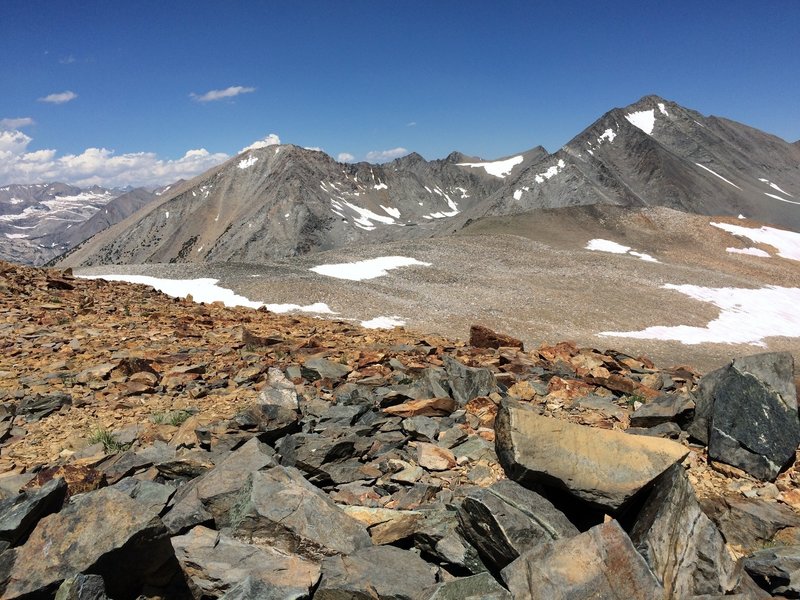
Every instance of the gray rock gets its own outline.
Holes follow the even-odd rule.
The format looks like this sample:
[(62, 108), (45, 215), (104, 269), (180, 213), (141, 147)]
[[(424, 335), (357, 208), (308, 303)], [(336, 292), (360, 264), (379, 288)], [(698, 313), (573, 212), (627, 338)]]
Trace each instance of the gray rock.
[(717, 525), (728, 544), (733, 544), (748, 553), (776, 543), (776, 535), (785, 544), (800, 543), (800, 516), (788, 506), (766, 500), (731, 497), (706, 499), (701, 502), (704, 511)]
[(442, 564), (455, 566), (460, 570), (475, 574), (483, 572), (487, 570), (476, 549), (468, 542), (464, 538), (460, 530), (456, 511), (449, 508), (442, 507), (424, 511), (425, 518), (418, 526), (413, 538), (414, 546), (427, 555), (432, 557)]
[(633, 525), (630, 536), (637, 549), (663, 585), (666, 599), (681, 600), (692, 596), (706, 594), (724, 594), (734, 591), (739, 583), (739, 578), (733, 561), (726, 547), (725, 540), (712, 521), (703, 513), (684, 470), (680, 465), (675, 465), (657, 479)]
[(64, 581), (59, 587), (54, 600), (108, 600), (105, 589), (105, 584), (102, 577), (98, 575), (78, 574)]
[(500, 575), (515, 599), (544, 600), (583, 600), (590, 598), (609, 600), (622, 600), (641, 599), (654, 600), (663, 598), (663, 589), (641, 556), (637, 553), (630, 540), (615, 520), (595, 527), (575, 537), (546, 543), (527, 551), (503, 570)]
[(415, 600), (420, 590), (432, 586), (436, 583), (433, 566), (425, 562), (415, 553), (389, 546), (379, 546), (360, 550), (350, 555), (327, 557), (322, 562), (322, 576), (318, 587), (314, 595), (314, 600), (343, 600), (347, 599), (360, 600)]
[(247, 431), (256, 431), (258, 436), (262, 441), (271, 443), (286, 435), (300, 430), (300, 415), (297, 411), (279, 405), (259, 402), (249, 407), (234, 417), (231, 424), (240, 429)]
[(230, 513), (229, 520), (232, 535), (249, 543), (269, 546), (317, 560), (324, 556), (339, 553), (348, 554), (371, 545), (370, 537), (364, 525), (347, 515), (323, 492), (306, 481), (299, 470), (279, 466), (267, 470), (252, 473)]
[[(185, 535), (173, 537), (171, 541), (177, 558), (195, 598), (220, 597), (258, 598), (265, 600), (292, 600), (310, 598), (310, 589), (319, 581), (320, 569), (318, 565), (295, 555), (267, 547), (258, 547), (246, 544), (213, 530), (198, 525)], [(245, 586), (241, 585), (245, 581), (250, 582)], [(256, 590), (259, 595), (252, 595)]]
[(492, 393), (498, 391), (496, 379), (490, 370), (485, 368), (469, 368), (450, 356), (445, 356), (443, 360), (447, 373), (453, 399), (455, 399), (459, 406), (463, 406), (472, 399), (479, 396), (487, 396)]
[(693, 421), (687, 428), (687, 432), (694, 438), (707, 446), (709, 439), (709, 432), (714, 400), (714, 391), (716, 387), (726, 374), (729, 367), (724, 367), (704, 375), (698, 382), (697, 387), (694, 392), (695, 402), (695, 411)]
[(299, 405), (298, 398), (294, 384), (288, 380), (280, 370), (271, 366), (268, 370), (268, 377), (267, 384), (261, 392), (259, 396), (259, 402), (263, 404), (279, 406), (289, 410), (299, 410)]
[(653, 427), (642, 428), (640, 427), (632, 427), (625, 430), (626, 433), (633, 435), (640, 435), (670, 439), (679, 439), (682, 431), (678, 425), (671, 422), (662, 423)]
[(652, 401), (644, 404), (634, 411), (630, 419), (630, 426), (649, 428), (669, 422), (686, 423), (695, 407), (695, 400), (689, 394), (662, 394)]
[(486, 488), (478, 488), (469, 492), (464, 499), (458, 511), (458, 518), (465, 537), (478, 551), (484, 563), (498, 572), (514, 560), (524, 551), (542, 543), (578, 535), (578, 529), (546, 499), (510, 480), (501, 480)]
[(113, 485), (112, 487), (126, 494), (144, 506), (145, 510), (153, 512), (160, 515), (176, 491), (176, 487), (155, 482), (140, 480), (132, 478), (126, 478)]
[(61, 392), (55, 392), (47, 394), (36, 394), (25, 396), (19, 404), (17, 408), (17, 414), (23, 416), (29, 421), (37, 421), (58, 410), (63, 406), (67, 406), (72, 404), (72, 398), (69, 394)]
[(423, 591), (416, 600), (513, 600), (510, 592), (503, 587), (488, 573), (482, 573), (473, 576), (457, 579), (439, 584), (433, 588)]
[(800, 545), (769, 548), (764, 549), (747, 556), (743, 562), (745, 570), (761, 587), (773, 595), (782, 595), (788, 598), (800, 598)]
[(343, 364), (334, 362), (324, 358), (314, 358), (307, 360), (304, 364), (304, 369), (314, 372), (319, 378), (337, 380), (349, 374), (352, 369), (350, 366)]
[(402, 424), (403, 430), (410, 434), (413, 438), (425, 441), (435, 442), (440, 429), (439, 420), (425, 416), (414, 416), (403, 420)]
[(735, 466), (762, 480), (774, 480), (782, 469), (793, 461), (800, 441), (800, 422), (797, 409), (797, 399), (793, 376), (794, 366), (792, 355), (788, 353), (767, 353), (735, 359), (715, 388), (708, 451), (709, 459)]
[(507, 475), (527, 487), (541, 486), (550, 493), (568, 495), (591, 507), (606, 511), (616, 511), (623, 507), (635, 494), (674, 464), (682, 460), (688, 453), (688, 449), (672, 441), (577, 425), (557, 419), (541, 416), (522, 405), (504, 400), (495, 421), (497, 455)]
[(0, 550), (23, 543), (39, 521), (47, 515), (58, 511), (61, 507), (67, 491), (67, 487), (64, 479), (56, 479), (50, 481), (37, 490), (25, 491), (13, 497), (0, 501)]
[(169, 584), (178, 568), (166, 529), (156, 514), (146, 510), (126, 495), (111, 488), (104, 488), (75, 497), (59, 512), (41, 520), (25, 544), (14, 550), (15, 560), (9, 572), (2, 598), (10, 600), (40, 594), (57, 586), (73, 574), (90, 572), (102, 576), (110, 597), (133, 598), (145, 587), (159, 588)]

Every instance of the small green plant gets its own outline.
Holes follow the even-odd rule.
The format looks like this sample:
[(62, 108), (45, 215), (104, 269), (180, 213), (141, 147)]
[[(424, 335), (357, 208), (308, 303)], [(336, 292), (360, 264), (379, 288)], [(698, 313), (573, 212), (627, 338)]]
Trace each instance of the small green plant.
[(122, 444), (115, 438), (111, 432), (106, 429), (101, 427), (97, 427), (90, 432), (89, 439), (90, 445), (101, 443), (106, 453), (112, 454), (121, 452), (127, 450), (130, 445), (128, 444)]
[(642, 404), (646, 403), (646, 397), (639, 395), (636, 394), (625, 397), (624, 400), (625, 404), (633, 409), (637, 403)]
[(160, 412), (154, 413), (151, 417), (152, 421), (157, 424), (167, 424), (175, 426), (179, 426), (187, 420), (191, 415), (190, 411), (182, 410), (176, 410), (174, 411)]

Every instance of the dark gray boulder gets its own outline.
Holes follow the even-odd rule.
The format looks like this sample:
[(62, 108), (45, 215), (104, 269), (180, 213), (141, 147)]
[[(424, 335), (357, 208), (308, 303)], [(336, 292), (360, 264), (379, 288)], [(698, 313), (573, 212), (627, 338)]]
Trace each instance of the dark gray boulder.
[(773, 595), (781, 595), (787, 598), (800, 598), (800, 545), (767, 548), (754, 553), (745, 558), (743, 562), (745, 570), (761, 587)]
[(786, 505), (755, 498), (722, 497), (704, 499), (701, 503), (703, 510), (715, 523), (723, 535), (727, 543), (738, 547), (741, 552), (750, 553), (769, 545), (788, 545), (800, 543), (800, 516)]
[(425, 518), (418, 526), (413, 536), (413, 545), (427, 556), (435, 560), (440, 564), (456, 567), (456, 571), (478, 574), (487, 570), (479, 555), (478, 551), (466, 540), (460, 530), (456, 511), (443, 506), (423, 511)]
[(455, 399), (459, 406), (463, 406), (472, 399), (479, 396), (487, 396), (498, 389), (495, 377), (489, 369), (468, 367), (450, 356), (445, 356), (443, 359), (453, 399)]
[(55, 595), (55, 600), (109, 600), (105, 590), (105, 584), (101, 575), (83, 574), (78, 574), (65, 580), (59, 587)]
[(334, 362), (324, 358), (312, 358), (303, 363), (304, 371), (309, 371), (314, 375), (313, 379), (320, 378), (325, 379), (338, 380), (350, 373), (352, 368), (344, 364)]
[(704, 594), (726, 594), (734, 591), (739, 583), (739, 579), (735, 564), (727, 550), (723, 537), (712, 521), (703, 513), (684, 470), (680, 465), (675, 465), (657, 479), (631, 529), (631, 540), (664, 587), (665, 599), (678, 600)]
[(500, 573), (514, 599), (545, 600), (583, 600), (590, 598), (609, 600), (660, 600), (664, 595), (663, 589), (643, 558), (636, 550), (628, 537), (616, 521), (611, 521), (592, 528), (586, 532), (574, 537), (542, 544), (524, 553)]
[(541, 543), (579, 535), (578, 529), (548, 500), (510, 480), (501, 480), (486, 488), (476, 488), (468, 493), (460, 506), (458, 513), (461, 530), (468, 542), (476, 548), (485, 564), (496, 571), (501, 570), (525, 551)]
[(423, 591), (416, 600), (512, 600), (512, 595), (488, 573), (483, 573), (458, 579), (438, 584), (434, 588)]
[(230, 511), (228, 520), (232, 536), (249, 543), (273, 547), (315, 560), (334, 553), (350, 554), (359, 549), (371, 546), (371, 539), (364, 525), (349, 516), (325, 494), (307, 481), (297, 469), (279, 466), (267, 470), (252, 473), (237, 498)]
[[(241, 542), (213, 530), (198, 525), (185, 535), (173, 537), (171, 541), (177, 557), (194, 597), (198, 598), (219, 597), (228, 592), (233, 592), (235, 587), (245, 580), (249, 580), (248, 588), (252, 591), (258, 591), (258, 595), (248, 597), (275, 600), (293, 600), (310, 597), (310, 590), (318, 582), (320, 572), (319, 565), (293, 554), (266, 547), (258, 547)], [(241, 587), (239, 593), (245, 593)]]
[(791, 353), (784, 352), (761, 354), (735, 359), (714, 388), (708, 450), (709, 459), (737, 467), (762, 480), (774, 480), (782, 469), (793, 462), (800, 439), (800, 422), (798, 418), (797, 397), (794, 381), (794, 362)]
[(63, 479), (53, 479), (37, 490), (24, 491), (16, 496), (0, 501), (0, 552), (9, 547), (17, 545), (25, 541), (40, 519), (59, 510), (64, 500), (67, 490), (67, 485)]
[(322, 560), (322, 576), (319, 585), (314, 595), (314, 600), (415, 600), (421, 589), (433, 586), (436, 582), (435, 572), (436, 568), (424, 561), (416, 553), (389, 546), (377, 546), (360, 550), (352, 554), (332, 556)]
[(634, 411), (630, 418), (631, 427), (649, 428), (668, 423), (678, 423), (683, 424), (687, 423), (695, 407), (695, 400), (688, 394), (662, 394), (653, 400), (644, 404)]

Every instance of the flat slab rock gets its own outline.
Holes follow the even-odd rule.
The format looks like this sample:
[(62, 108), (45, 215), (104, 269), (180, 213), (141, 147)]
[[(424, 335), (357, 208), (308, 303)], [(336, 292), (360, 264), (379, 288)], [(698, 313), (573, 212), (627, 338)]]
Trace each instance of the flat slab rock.
[(584, 533), (572, 538), (546, 543), (523, 554), (500, 573), (514, 599), (543, 600), (583, 600), (590, 598), (609, 600), (661, 600), (664, 596), (663, 588), (622, 529), (615, 520), (592, 528)]
[(527, 486), (539, 485), (561, 492), (565, 491), (572, 496), (595, 507), (610, 511), (617, 511), (640, 490), (673, 465), (682, 460), (689, 453), (687, 448), (672, 441), (583, 426), (552, 418), (541, 416), (520, 404), (504, 401), (495, 420), (496, 446), (499, 459), (509, 477)]
[(769, 548), (764, 549), (754, 553), (744, 559), (744, 568), (762, 587), (774, 595), (783, 595), (788, 598), (800, 598), (800, 545)]
[(178, 560), (195, 597), (217, 597), (227, 592), (249, 577), (252, 586), (260, 588), (263, 598), (292, 600), (309, 596), (311, 588), (319, 581), (320, 571), (319, 565), (292, 554), (281, 552), (272, 548), (259, 548), (239, 541), (213, 530), (198, 525), (185, 535), (173, 537), (171, 541)]
[(322, 563), (322, 576), (313, 600), (373, 599), (388, 600), (416, 600), (420, 590), (433, 586), (436, 582), (434, 567), (423, 560), (415, 553), (390, 546), (379, 546), (360, 550), (350, 555), (339, 555), (326, 558)]

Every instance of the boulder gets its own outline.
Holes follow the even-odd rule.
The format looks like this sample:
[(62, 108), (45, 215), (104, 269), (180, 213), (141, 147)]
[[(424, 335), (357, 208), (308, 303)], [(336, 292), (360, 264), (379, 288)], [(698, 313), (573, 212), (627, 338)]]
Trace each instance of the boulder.
[(781, 470), (793, 462), (800, 439), (800, 422), (798, 418), (797, 395), (793, 377), (794, 363), (790, 352), (753, 355), (734, 360), (714, 387), (713, 392), (708, 450), (709, 459), (734, 466), (761, 480), (774, 480)]
[(504, 334), (498, 333), (482, 325), (472, 325), (470, 328), (470, 334), (469, 345), (480, 348), (489, 348), (512, 347), (524, 350), (523, 341)]
[(184, 535), (172, 538), (172, 545), (190, 588), (195, 598), (220, 597), (245, 579), (249, 579), (251, 588), (258, 587), (261, 595), (250, 597), (291, 600), (310, 597), (310, 589), (319, 581), (320, 569), (318, 565), (293, 554), (266, 547), (258, 547), (241, 542), (214, 530), (199, 525)]
[(601, 510), (618, 511), (638, 492), (670, 467), (683, 459), (688, 453), (688, 449), (673, 441), (650, 437), (629, 435), (623, 432), (591, 428), (540, 415), (518, 403), (503, 401), (496, 420), (496, 446), (499, 459), (509, 477), (528, 487), (538, 485), (557, 495), (567, 494), (571, 497)]
[(77, 573), (91, 573), (103, 576), (108, 594), (114, 598), (135, 598), (144, 587), (163, 587), (170, 583), (178, 567), (166, 528), (155, 513), (143, 509), (141, 505), (123, 493), (110, 488), (105, 488), (76, 497), (58, 513), (50, 515), (41, 520), (25, 544), (14, 550), (15, 559), (10, 569), (2, 597), (9, 600), (44, 593), (57, 587), (66, 579)]
[(237, 498), (229, 519), (232, 535), (249, 543), (273, 547), (291, 553), (297, 553), (313, 560), (337, 553), (348, 554), (371, 545), (370, 537), (364, 525), (346, 514), (323, 492), (309, 483), (297, 469), (279, 466), (267, 470), (252, 473)]
[(346, 376), (353, 369), (345, 364), (337, 363), (324, 358), (312, 358), (305, 361), (304, 365), (304, 369), (312, 372), (318, 378), (336, 380)]
[(452, 565), (458, 571), (476, 574), (487, 570), (475, 548), (465, 540), (460, 529), (456, 511), (447, 506), (424, 511), (425, 517), (423, 522), (419, 524), (413, 537), (414, 545), (427, 556), (434, 558), (439, 564)]
[(480, 396), (486, 396), (498, 390), (495, 377), (489, 369), (468, 367), (450, 356), (444, 356), (443, 360), (447, 373), (449, 385), (452, 392), (452, 396), (461, 407), (474, 398)]
[(666, 599), (677, 600), (705, 594), (715, 594), (724, 595), (735, 590), (739, 582), (736, 566), (726, 547), (725, 540), (714, 524), (702, 511), (684, 469), (679, 465), (675, 465), (657, 479), (632, 527), (630, 535), (632, 541), (663, 586)]
[(416, 600), (513, 600), (510, 592), (500, 585), (490, 573), (482, 573), (473, 576), (461, 578), (439, 584), (433, 588), (427, 589), (418, 596)]
[(746, 553), (753, 552), (768, 545), (800, 543), (800, 515), (784, 504), (753, 498), (724, 497), (704, 499), (701, 503), (703, 510), (715, 523), (723, 535), (727, 543), (737, 547), (739, 551)]
[(288, 380), (280, 369), (269, 367), (268, 372), (267, 384), (262, 390), (259, 397), (259, 403), (262, 404), (279, 406), (289, 410), (299, 410), (299, 405), (298, 398), (294, 384)]
[(62, 479), (53, 479), (40, 488), (35, 490), (24, 491), (16, 496), (0, 501), (0, 552), (11, 546), (15, 546), (25, 541), (40, 519), (59, 510), (64, 500), (67, 490), (66, 482)]
[(59, 587), (55, 595), (55, 600), (109, 600), (105, 590), (105, 584), (102, 577), (98, 575), (77, 574), (65, 580)]
[(630, 418), (631, 427), (649, 428), (672, 422), (686, 425), (695, 407), (695, 400), (687, 394), (662, 394), (653, 400), (642, 405), (633, 412)]
[(325, 558), (322, 563), (322, 576), (318, 587), (314, 595), (314, 600), (372, 599), (377, 600), (415, 600), (420, 590), (436, 584), (435, 567), (423, 561), (416, 553), (389, 546), (377, 546), (360, 550), (350, 555), (339, 555)]
[(424, 514), (419, 511), (357, 506), (341, 506), (342, 510), (348, 515), (365, 525), (374, 544), (379, 545), (387, 544), (411, 537), (416, 531), (419, 524), (424, 518)]
[(663, 598), (663, 589), (640, 554), (636, 552), (630, 540), (616, 521), (611, 521), (592, 528), (586, 532), (574, 537), (545, 543), (524, 553), (500, 573), (514, 599), (544, 600), (583, 600), (589, 598), (608, 600), (623, 600), (640, 599), (654, 600)]
[(467, 494), (458, 510), (458, 518), (465, 537), (478, 551), (484, 563), (497, 571), (501, 570), (526, 550), (542, 543), (578, 535), (578, 529), (546, 499), (510, 480), (501, 480), (486, 488), (476, 488)]
[(781, 595), (788, 598), (800, 598), (800, 545), (768, 548), (758, 551), (745, 558), (743, 562), (745, 570), (761, 587), (773, 595)]

